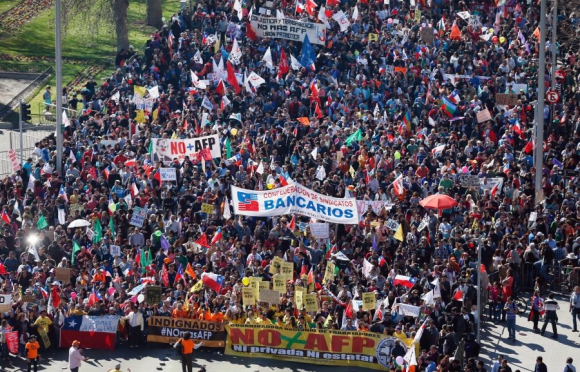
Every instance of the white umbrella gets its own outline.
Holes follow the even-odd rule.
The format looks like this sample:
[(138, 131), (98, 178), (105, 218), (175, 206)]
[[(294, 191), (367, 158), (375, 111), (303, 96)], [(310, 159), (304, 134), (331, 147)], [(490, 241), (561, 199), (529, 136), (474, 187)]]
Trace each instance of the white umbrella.
[(91, 224), (91, 223), (83, 219), (78, 219), (76, 220), (75, 220), (68, 225), (68, 228), (85, 227), (90, 226)]

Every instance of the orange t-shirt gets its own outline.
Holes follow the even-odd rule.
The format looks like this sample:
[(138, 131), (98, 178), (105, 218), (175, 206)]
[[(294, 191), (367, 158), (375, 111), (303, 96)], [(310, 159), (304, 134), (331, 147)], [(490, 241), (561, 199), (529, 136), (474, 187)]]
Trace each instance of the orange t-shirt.
[(183, 354), (192, 354), (194, 349), (195, 344), (193, 340), (187, 340), (181, 339), (181, 343), (183, 347), (182, 355)]
[(38, 351), (40, 347), (39, 343), (36, 341), (32, 342), (28, 342), (25, 347), (27, 351), (27, 357), (30, 359), (36, 359), (38, 356)]
[(106, 281), (106, 276), (104, 274), (100, 274), (98, 273), (93, 276), (93, 281), (97, 281), (104, 282)]
[(172, 316), (174, 318), (187, 318), (188, 316), (188, 312), (184, 310), (180, 310), (176, 309), (174, 311), (173, 309)]

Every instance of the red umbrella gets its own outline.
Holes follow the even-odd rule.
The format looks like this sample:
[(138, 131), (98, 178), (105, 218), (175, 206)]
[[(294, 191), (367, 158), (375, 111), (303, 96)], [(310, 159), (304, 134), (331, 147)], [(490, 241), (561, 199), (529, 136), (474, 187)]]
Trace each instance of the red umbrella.
[(450, 209), (458, 204), (454, 199), (446, 195), (442, 194), (435, 194), (426, 198), (419, 202), (420, 205), (427, 209), (432, 209), (441, 210)]

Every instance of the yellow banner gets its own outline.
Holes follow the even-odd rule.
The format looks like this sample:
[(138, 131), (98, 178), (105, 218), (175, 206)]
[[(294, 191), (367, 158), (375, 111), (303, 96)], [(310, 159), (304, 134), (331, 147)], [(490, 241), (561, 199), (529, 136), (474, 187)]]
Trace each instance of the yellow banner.
[(376, 297), (374, 293), (375, 292), (370, 292), (366, 293), (363, 293), (362, 296), (363, 305), (362, 306), (363, 311), (366, 311), (375, 310), (376, 304)]
[(286, 288), (287, 290), (285, 276), (283, 275), (278, 274), (273, 276), (273, 290), (277, 291), (281, 293), (286, 293)]
[(233, 325), (225, 326), (228, 334), (226, 343), (225, 354), (243, 357), (259, 357), (315, 364), (364, 367), (379, 370), (387, 369), (395, 362), (390, 354), (396, 343), (407, 347), (402, 341), (394, 337), (386, 337), (382, 334), (366, 332), (353, 332), (316, 329), (302, 331), (285, 329), (274, 326), (261, 325)]
[(257, 295), (254, 288), (247, 287), (243, 287), (242, 290), (243, 306), (245, 307), (250, 306), (254, 306), (257, 302)]
[(293, 280), (294, 263), (292, 262), (283, 262), (281, 265), (281, 274), (285, 276), (287, 281), (289, 281)]
[(310, 313), (315, 313), (317, 312), (319, 307), (318, 304), (318, 299), (316, 294), (309, 294), (303, 296), (303, 301), (307, 312)]

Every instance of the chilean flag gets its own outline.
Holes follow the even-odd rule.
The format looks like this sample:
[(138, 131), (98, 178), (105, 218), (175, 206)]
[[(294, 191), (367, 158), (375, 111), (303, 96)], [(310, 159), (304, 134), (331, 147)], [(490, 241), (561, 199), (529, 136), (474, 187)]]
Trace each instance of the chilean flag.
[(133, 182), (131, 186), (131, 197), (134, 198), (139, 194), (139, 191), (135, 183)]
[(66, 192), (64, 188), (64, 185), (61, 185), (59, 192), (59, 196), (60, 196), (67, 202), (68, 202), (68, 198)]
[(211, 289), (218, 293), (220, 292), (224, 279), (224, 277), (213, 273), (203, 273), (201, 277), (202, 283)]
[(80, 341), (83, 348), (90, 349), (95, 349), (114, 350), (115, 346), (117, 327), (119, 318), (112, 316), (98, 317), (100, 316), (88, 316), (73, 316), (65, 318), (63, 327), (60, 332), (60, 348), (69, 348), (74, 340)]
[(217, 232), (216, 232), (211, 241), (211, 243), (212, 245), (218, 242), (222, 239), (222, 232), (221, 228), (218, 228)]
[(417, 279), (406, 276), (401, 275), (397, 275), (394, 280), (394, 285), (401, 285), (408, 288), (412, 288), (415, 283), (416, 283)]
[(184, 279), (183, 276), (183, 272), (182, 265), (179, 265), (179, 268), (176, 274), (175, 278), (174, 283), (178, 283), (180, 281), (178, 280)]

